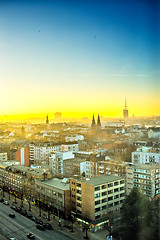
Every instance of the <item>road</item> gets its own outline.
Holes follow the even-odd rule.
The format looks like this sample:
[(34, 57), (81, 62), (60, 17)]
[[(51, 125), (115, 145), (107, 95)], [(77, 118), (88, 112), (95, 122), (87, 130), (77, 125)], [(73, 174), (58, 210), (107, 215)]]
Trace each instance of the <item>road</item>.
[[(35, 235), (36, 236), (36, 240), (67, 240), (72, 239), (67, 236), (66, 236), (62, 233), (58, 232), (53, 229), (54, 230), (49, 230), (41, 231), (36, 228), (36, 223), (25, 217), (19, 213), (13, 211), (10, 207), (0, 203), (0, 232), (8, 239), (12, 237), (12, 238), (16, 238), (16, 240), (24, 240), (28, 239), (26, 235), (28, 234), (26, 233), (31, 233)], [(10, 218), (8, 214), (12, 212), (15, 213), (16, 218)]]

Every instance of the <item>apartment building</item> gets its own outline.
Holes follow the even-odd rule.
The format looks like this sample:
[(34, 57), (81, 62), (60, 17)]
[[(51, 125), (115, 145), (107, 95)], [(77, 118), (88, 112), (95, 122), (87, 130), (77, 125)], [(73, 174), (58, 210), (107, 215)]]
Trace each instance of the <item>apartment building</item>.
[(143, 193), (151, 199), (155, 197), (156, 195), (160, 194), (160, 164), (151, 165), (147, 164), (135, 164), (133, 167), (133, 176), (134, 186), (141, 188)]
[(62, 179), (54, 178), (52, 179), (47, 180), (43, 181), (37, 180), (35, 182), (35, 195), (38, 202), (40, 201), (42, 205), (43, 204), (49, 206), (50, 206), (52, 212), (60, 216), (62, 216), (66, 218), (70, 215), (70, 193), (69, 180), (67, 179)]
[(152, 163), (155, 164), (160, 162), (160, 153), (152, 152), (143, 152), (142, 148), (141, 150), (140, 148), (139, 151), (132, 152), (132, 163), (137, 164), (148, 164)]
[(78, 219), (83, 220), (90, 223), (98, 225), (102, 225), (106, 224), (111, 216), (118, 213), (121, 207), (125, 197), (125, 178), (119, 177), (112, 175), (109, 176), (103, 175), (90, 178), (84, 178), (77, 176), (70, 178), (71, 200), (71, 210), (77, 214)]
[(52, 174), (63, 174), (64, 172), (63, 167), (64, 169), (63, 164), (64, 160), (68, 159), (72, 159), (74, 158), (74, 154), (71, 152), (54, 152), (50, 154), (49, 159), (49, 163), (50, 169)]
[(74, 152), (78, 151), (78, 143), (76, 142), (39, 142), (37, 143), (32, 143), (30, 146), (30, 161), (36, 163), (46, 163), (48, 164), (50, 154), (53, 152), (57, 152), (66, 151)]

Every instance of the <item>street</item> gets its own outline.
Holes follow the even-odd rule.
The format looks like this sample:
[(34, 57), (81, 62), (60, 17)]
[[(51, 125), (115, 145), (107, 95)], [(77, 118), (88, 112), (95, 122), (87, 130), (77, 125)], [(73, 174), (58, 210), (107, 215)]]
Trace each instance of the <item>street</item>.
[[(23, 216), (19, 213), (13, 211), (10, 207), (11, 206), (5, 206), (4, 204), (0, 203), (0, 232), (8, 239), (12, 237), (13, 238), (15, 238), (19, 240), (26, 240), (27, 238), (27, 233), (31, 233), (35, 235), (36, 239), (37, 240), (58, 240), (56, 239), (63, 240), (67, 240), (71, 239), (63, 234), (54, 230), (49, 230), (41, 231), (36, 228), (36, 223), (35, 223), (29, 219)], [(11, 212), (15, 213), (16, 218), (10, 218), (9, 215)]]

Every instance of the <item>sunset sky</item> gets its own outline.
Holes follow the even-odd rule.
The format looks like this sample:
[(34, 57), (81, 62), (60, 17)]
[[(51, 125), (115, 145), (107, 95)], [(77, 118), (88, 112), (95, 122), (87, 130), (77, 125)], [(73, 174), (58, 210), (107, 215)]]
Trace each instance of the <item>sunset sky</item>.
[(0, 91), (0, 116), (5, 115), (14, 115), (33, 114), (61, 112), (63, 116), (88, 117), (94, 113), (109, 117), (122, 117), (123, 104), (126, 96), (130, 117), (133, 113), (135, 116), (150, 115), (160, 115), (160, 82), (159, 78), (160, 74), (160, 19), (158, 1), (138, 0), (133, 1), (71, 0), (40, 1), (36, 0), (16, 1), (0, 0)]

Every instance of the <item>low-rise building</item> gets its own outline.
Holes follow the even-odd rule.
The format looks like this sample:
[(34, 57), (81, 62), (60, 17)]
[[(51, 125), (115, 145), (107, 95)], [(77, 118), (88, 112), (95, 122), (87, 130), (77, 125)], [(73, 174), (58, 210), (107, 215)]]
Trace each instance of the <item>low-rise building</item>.
[(35, 192), (36, 200), (42, 204), (49, 206), (51, 211), (56, 214), (57, 212), (57, 215), (62, 216), (66, 218), (70, 215), (70, 193), (69, 180), (67, 179), (62, 179), (55, 178), (47, 180), (43, 181), (37, 180), (35, 182)]

